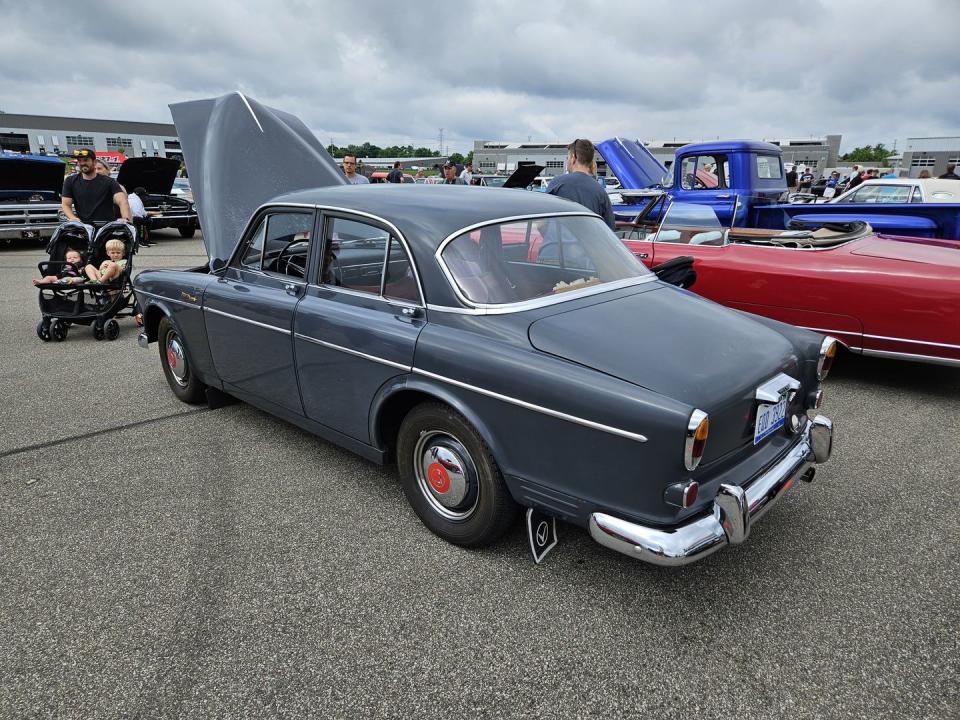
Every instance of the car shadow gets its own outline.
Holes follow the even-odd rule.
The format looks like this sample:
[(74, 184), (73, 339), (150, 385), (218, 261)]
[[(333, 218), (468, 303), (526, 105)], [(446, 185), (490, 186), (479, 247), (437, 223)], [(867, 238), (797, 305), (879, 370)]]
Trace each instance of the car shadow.
[(840, 379), (858, 382), (863, 382), (888, 388), (935, 395), (939, 397), (960, 391), (960, 368), (948, 366), (864, 356), (845, 351), (837, 358), (826, 383)]

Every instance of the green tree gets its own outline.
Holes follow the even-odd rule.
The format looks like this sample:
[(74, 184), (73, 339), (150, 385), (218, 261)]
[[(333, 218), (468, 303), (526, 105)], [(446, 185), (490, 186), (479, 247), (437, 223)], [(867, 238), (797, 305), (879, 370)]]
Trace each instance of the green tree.
[(471, 164), (473, 163), (474, 155), (474, 151), (470, 150), (468, 154), (466, 155), (465, 159), (465, 163), (469, 163)]
[(460, 152), (455, 152), (450, 154), (449, 159), (452, 162), (458, 164), (464, 164), (464, 157)]
[(884, 143), (879, 143), (873, 146), (864, 146), (855, 148), (841, 157), (841, 160), (849, 162), (877, 162), (882, 163), (886, 162), (889, 157), (894, 154), (894, 151), (885, 147)]

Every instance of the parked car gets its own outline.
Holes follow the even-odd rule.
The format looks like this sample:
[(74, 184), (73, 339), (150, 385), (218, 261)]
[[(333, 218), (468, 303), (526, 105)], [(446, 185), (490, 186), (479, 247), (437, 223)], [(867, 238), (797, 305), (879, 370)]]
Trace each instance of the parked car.
[(16, 240), (33, 240), (44, 243), (50, 240), (61, 221), (61, 192), (64, 180), (65, 163), (56, 157), (25, 155), (0, 152), (0, 240), (10, 243)]
[(960, 203), (960, 182), (948, 179), (934, 179), (899, 178), (897, 179), (880, 179), (867, 181), (828, 201), (833, 204), (843, 203), (858, 204), (922, 203)]
[(185, 199), (189, 202), (193, 203), (193, 196), (189, 178), (181, 178), (179, 177), (174, 180), (170, 194), (176, 197)]
[(853, 353), (960, 366), (960, 241), (927, 239), (877, 234), (864, 222), (835, 222), (828, 216), (818, 221), (795, 222), (793, 230), (724, 228), (708, 205), (672, 202), (667, 196), (649, 194), (647, 212), (620, 230), (632, 252), (651, 268), (682, 255), (694, 257), (697, 280), (694, 291), (721, 304), (835, 336)]
[(164, 228), (176, 228), (181, 237), (188, 238), (193, 237), (198, 226), (197, 214), (194, 205), (190, 200), (172, 193), (177, 174), (180, 168), (180, 161), (172, 158), (150, 157), (135, 157), (124, 160), (118, 172), (117, 180), (129, 193), (138, 187), (142, 187), (149, 193), (143, 200), (151, 231)]
[[(667, 566), (690, 562), (747, 537), (751, 526), (797, 479), (812, 480), (813, 466), (831, 456), (832, 426), (827, 417), (808, 418), (822, 400), (821, 381), (829, 369), (837, 343), (816, 333), (734, 312), (661, 281), (632, 256), (601, 219), (577, 205), (549, 195), (462, 187), (346, 186), (332, 159), (298, 119), (237, 95), (171, 106), (194, 186), (210, 262), (192, 271), (143, 270), (134, 283), (145, 321), (139, 344), (157, 343), (163, 372), (174, 395), (189, 403), (227, 393), (380, 463), (396, 461), (404, 493), (427, 528), (452, 543), (471, 547), (490, 543), (511, 526), (523, 505), (588, 528), (594, 540), (633, 557)], [(528, 243), (539, 241), (539, 261), (530, 262)], [(258, 170), (255, 184), (242, 169), (246, 162)], [(223, 150), (244, 146), (243, 156)], [(502, 243), (506, 235), (526, 242)]]

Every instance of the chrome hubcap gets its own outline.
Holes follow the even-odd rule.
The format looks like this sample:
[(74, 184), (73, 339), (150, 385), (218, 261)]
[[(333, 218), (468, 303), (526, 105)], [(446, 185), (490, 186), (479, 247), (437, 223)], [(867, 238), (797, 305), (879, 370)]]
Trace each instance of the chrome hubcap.
[(479, 498), (477, 470), (469, 453), (460, 441), (453, 436), (439, 431), (426, 431), (421, 434), (414, 451), (414, 467), (419, 489), (435, 511), (449, 520), (462, 520), (468, 517), (476, 507)]
[(170, 332), (167, 337), (166, 348), (166, 359), (172, 375), (175, 381), (181, 386), (186, 386), (188, 379), (188, 366), (183, 347), (176, 333)]

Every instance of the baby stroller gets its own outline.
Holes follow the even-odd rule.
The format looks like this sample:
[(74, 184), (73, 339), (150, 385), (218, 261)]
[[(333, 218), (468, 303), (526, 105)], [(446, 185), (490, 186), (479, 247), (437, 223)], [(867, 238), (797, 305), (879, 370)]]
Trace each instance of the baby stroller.
[(126, 264), (119, 276), (108, 283), (98, 283), (88, 280), (75, 284), (39, 284), (39, 304), (42, 317), (37, 326), (37, 336), (44, 341), (61, 341), (66, 338), (70, 327), (75, 324), (92, 326), (94, 338), (113, 340), (119, 336), (119, 325), (114, 318), (135, 315), (136, 303), (131, 284), (133, 257), (137, 250), (137, 238), (133, 227), (126, 223), (116, 221), (104, 225), (93, 235), (92, 228), (77, 222), (66, 223), (58, 228), (47, 247), (49, 260), (37, 264), (42, 276), (58, 274), (65, 264), (65, 255), (69, 249), (79, 251), (83, 263), (98, 267), (107, 258), (106, 245), (109, 240), (118, 239), (124, 243)]

